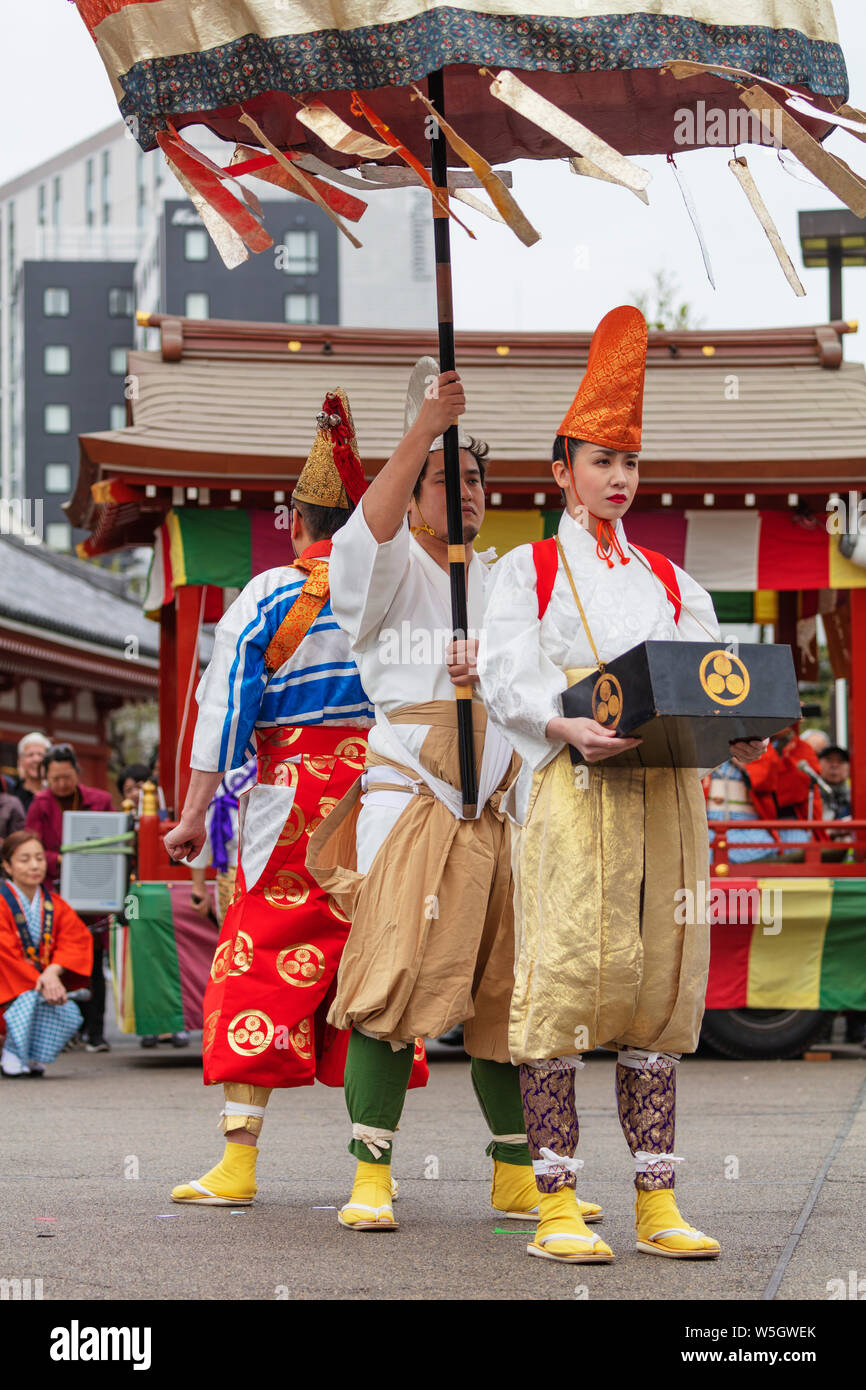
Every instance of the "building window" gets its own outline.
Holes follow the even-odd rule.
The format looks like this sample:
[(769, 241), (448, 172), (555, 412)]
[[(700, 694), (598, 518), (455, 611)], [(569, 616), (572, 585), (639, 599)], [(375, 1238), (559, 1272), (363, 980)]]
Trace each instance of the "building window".
[(47, 204), (46, 185), (41, 183), (38, 187), (38, 201), (37, 222), (40, 227), (45, 226), (47, 219)]
[(128, 348), (115, 346), (110, 348), (109, 353), (109, 371), (111, 375), (123, 376), (126, 374), (127, 366), (127, 358)]
[(284, 315), (286, 323), (315, 324), (319, 322), (319, 297), (317, 293), (286, 293), (284, 297)]
[(10, 200), (8, 207), (7, 242), (8, 265), (9, 281), (14, 284), (16, 267), (15, 262), (16, 251), (15, 244), (15, 206), (14, 201)]
[(207, 261), (209, 253), (208, 243), (209, 239), (206, 231), (201, 229), (188, 229), (184, 235), (184, 256), (187, 261), (201, 262)]
[(185, 295), (185, 307), (184, 311), (185, 317), (193, 319), (208, 319), (210, 310), (209, 301), (209, 294), (202, 292), (190, 292)]
[(109, 426), (111, 430), (121, 430), (125, 428), (127, 423), (127, 413), (125, 405), (112, 405), (110, 408), (110, 421)]
[(46, 375), (64, 375), (70, 373), (71, 360), (70, 347), (63, 345), (48, 345), (43, 348), (43, 370)]
[(65, 288), (46, 288), (43, 292), (43, 316), (58, 317), (68, 316), (70, 311), (69, 290)]
[(101, 189), (102, 223), (105, 227), (109, 224), (111, 215), (110, 151), (105, 149), (102, 153), (101, 166)]
[(55, 176), (53, 180), (52, 195), (52, 224), (55, 229), (59, 228), (61, 223), (62, 193), (62, 185), (60, 176)]
[(289, 230), (284, 234), (281, 267), (286, 273), (298, 275), (317, 274), (319, 269), (319, 233), (315, 230)]
[(63, 404), (53, 404), (44, 406), (44, 431), (49, 434), (69, 434), (71, 426), (71, 417), (70, 406)]
[(48, 494), (70, 493), (72, 484), (70, 464), (65, 463), (46, 464), (45, 475), (45, 489)]
[(67, 521), (49, 522), (46, 527), (46, 542), (50, 549), (60, 551), (67, 551), (71, 549), (71, 527)]
[(95, 222), (95, 164), (93, 158), (88, 158), (85, 167), (85, 204), (86, 226), (93, 226)]
[(133, 313), (134, 295), (131, 289), (113, 288), (109, 290), (108, 303), (108, 309), (110, 317), (132, 317)]

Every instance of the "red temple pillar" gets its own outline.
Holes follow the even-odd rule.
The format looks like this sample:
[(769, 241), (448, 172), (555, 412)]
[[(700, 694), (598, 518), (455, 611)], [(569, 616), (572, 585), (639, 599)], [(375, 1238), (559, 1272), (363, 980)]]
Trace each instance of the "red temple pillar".
[(849, 718), (848, 745), (852, 755), (851, 771), (852, 783), (852, 814), (855, 819), (866, 819), (866, 588), (850, 590), (851, 636), (851, 676), (849, 688)]
[(175, 592), (175, 601), (162, 609), (160, 651), (160, 740), (159, 761), (160, 779), (168, 806), (175, 819), (179, 818), (190, 779), (189, 763), (197, 710), (194, 696), (199, 677), (198, 639), (204, 589), (200, 586), (181, 586)]
[(176, 590), (177, 627), (176, 634), (176, 675), (177, 703), (176, 750), (174, 771), (175, 789), (175, 814), (179, 818), (190, 781), (190, 759), (197, 714), (195, 695), (200, 673), (198, 646), (199, 631), (206, 589), (201, 586), (184, 586)]

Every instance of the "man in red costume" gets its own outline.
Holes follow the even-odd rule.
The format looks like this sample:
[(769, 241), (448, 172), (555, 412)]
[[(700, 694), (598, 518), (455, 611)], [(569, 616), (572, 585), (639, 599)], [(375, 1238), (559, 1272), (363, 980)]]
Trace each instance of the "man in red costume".
[[(219, 1205), (249, 1203), (255, 1196), (256, 1143), (271, 1088), (312, 1084), (315, 1079), (341, 1086), (348, 1036), (325, 1024), (337, 968), (350, 926), (347, 918), (304, 868), (308, 837), (363, 771), (367, 730), (374, 718), (346, 639), (331, 611), (329, 576), (331, 537), (347, 520), (366, 487), (348, 401), (341, 389), (325, 397), (314, 445), (293, 494), (292, 541), (298, 557), (291, 566), (255, 576), (218, 624), (213, 657), (197, 692), (199, 711), (191, 756), (192, 776), (180, 823), (165, 839), (173, 859), (195, 858), (204, 844), (206, 808), (227, 770), (241, 766), (254, 749), (259, 767), (256, 785), (241, 797), (239, 865), (235, 895), (224, 921), (204, 999), (204, 1081), (225, 1084), (224, 1159), (200, 1179), (173, 1189), (176, 1202)], [(422, 1085), (427, 1071), (421, 1052), (413, 1080)]]

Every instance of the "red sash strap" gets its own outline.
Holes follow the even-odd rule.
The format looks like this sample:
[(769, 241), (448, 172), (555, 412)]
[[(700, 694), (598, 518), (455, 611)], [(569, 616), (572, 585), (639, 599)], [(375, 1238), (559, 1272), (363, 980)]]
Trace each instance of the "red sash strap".
[[(558, 556), (555, 537), (551, 537), (544, 540), (532, 543), (533, 560), (536, 572), (536, 583), (539, 621), (543, 618), (551, 598), (558, 566)], [(680, 591), (674, 566), (670, 560), (662, 554), (641, 546), (633, 545), (633, 549), (641, 553), (657, 577), (666, 589), (666, 595), (673, 608), (675, 622), (679, 621), (682, 606)]]
[(648, 562), (654, 573), (666, 589), (666, 595), (673, 608), (675, 623), (679, 621), (682, 606), (680, 590), (673, 563), (663, 554), (638, 545), (633, 545), (633, 549), (639, 551)]
[(551, 598), (558, 566), (558, 557), (555, 536), (532, 543), (532, 551), (536, 574), (536, 581), (539, 621), (543, 618)]

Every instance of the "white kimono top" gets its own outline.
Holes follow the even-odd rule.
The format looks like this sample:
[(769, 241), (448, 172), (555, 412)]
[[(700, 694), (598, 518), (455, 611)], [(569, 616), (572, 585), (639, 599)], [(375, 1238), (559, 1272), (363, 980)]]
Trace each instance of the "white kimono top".
[[(531, 546), (523, 544), (506, 554), (495, 566), (485, 619), (485, 639), (479, 658), (480, 686), (490, 717), (502, 727), (524, 763), (507, 808), (520, 825), (525, 820), (533, 774), (556, 756), (565, 744), (546, 737), (547, 722), (561, 715), (560, 696), (567, 686), (565, 669), (595, 666), (595, 658), (580, 617), (568, 579), (560, 561), (547, 611), (539, 624), (535, 566)], [(632, 557), (626, 566), (615, 555), (612, 569), (597, 553), (596, 538), (564, 511), (557, 530), (601, 660), (607, 662), (647, 640), (719, 641), (720, 633), (710, 595), (678, 566), (674, 566), (683, 604), (678, 623), (664, 587), (641, 558)], [(618, 520), (615, 531), (621, 547), (629, 555), (624, 525)]]
[[(417, 759), (429, 725), (389, 725), (387, 715), (403, 705), (442, 700), (456, 703), (444, 656), (452, 635), (449, 577), (412, 537), (406, 520), (392, 539), (380, 544), (373, 538), (360, 504), (334, 538), (331, 561), (333, 610), (348, 637), (364, 689), (376, 707), (376, 723), (369, 736), (369, 747), (378, 754), (412, 769), (459, 820), (462, 816), (462, 795), (460, 790), (426, 772)], [(513, 751), (501, 732), (488, 726), (478, 785), (478, 815), (504, 775)], [(486, 592), (490, 572), (487, 565), (474, 553), (467, 570), (467, 599), (469, 635), (481, 636)], [(385, 782), (394, 783), (394, 774), (383, 769)], [(373, 786), (377, 769), (373, 769), (367, 779)]]

